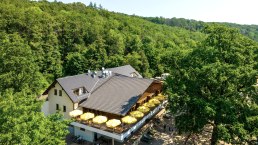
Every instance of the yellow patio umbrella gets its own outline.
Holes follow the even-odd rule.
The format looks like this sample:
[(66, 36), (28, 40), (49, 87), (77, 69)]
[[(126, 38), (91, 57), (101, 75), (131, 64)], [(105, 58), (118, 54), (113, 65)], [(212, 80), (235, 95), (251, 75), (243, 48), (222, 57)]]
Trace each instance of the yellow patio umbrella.
[(130, 113), (130, 114), (132, 117), (139, 118), (143, 117), (144, 115), (142, 112), (138, 111), (133, 111), (131, 112)]
[(82, 110), (74, 110), (70, 112), (69, 111), (69, 115), (72, 117), (76, 117), (84, 113), (83, 112)]
[(144, 106), (141, 106), (136, 109), (139, 111), (145, 113), (149, 112), (150, 109), (148, 107)]
[(126, 116), (121, 119), (123, 123), (130, 124), (132, 124), (138, 121), (137, 120), (135, 117), (130, 116)]
[(160, 104), (160, 101), (157, 99), (153, 99), (155, 98), (151, 99), (150, 98), (149, 102), (155, 104)]
[(87, 112), (83, 114), (79, 117), (83, 120), (87, 120), (91, 119), (95, 117), (94, 113), (88, 112)]
[(120, 125), (121, 123), (121, 121), (117, 119), (112, 119), (110, 120), (109, 120), (106, 122), (106, 126), (112, 128), (114, 128)]
[(105, 116), (98, 115), (100, 116), (95, 116), (97, 117), (93, 118), (93, 123), (100, 124), (105, 123), (107, 121), (107, 117)]
[(150, 102), (146, 102), (148, 103), (144, 103), (143, 106), (151, 108), (151, 107), (155, 107), (155, 104)]
[(159, 94), (153, 98), (157, 99), (161, 101), (166, 99), (166, 97), (164, 95), (160, 94)]

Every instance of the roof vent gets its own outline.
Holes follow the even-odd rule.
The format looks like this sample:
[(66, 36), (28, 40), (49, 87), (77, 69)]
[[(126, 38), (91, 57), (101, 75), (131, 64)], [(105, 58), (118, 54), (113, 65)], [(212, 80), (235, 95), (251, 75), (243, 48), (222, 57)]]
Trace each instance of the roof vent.
[(112, 72), (108, 70), (105, 70), (103, 66), (102, 68), (102, 72), (101, 76), (102, 78), (106, 78), (112, 75)]
[(94, 70), (91, 75), (94, 79), (95, 78), (97, 74), (96, 70), (95, 72)]

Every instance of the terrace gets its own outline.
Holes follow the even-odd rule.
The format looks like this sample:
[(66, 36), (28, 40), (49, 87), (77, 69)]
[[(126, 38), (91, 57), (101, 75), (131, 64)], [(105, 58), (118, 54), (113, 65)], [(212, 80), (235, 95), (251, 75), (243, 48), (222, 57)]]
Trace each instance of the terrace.
[[(156, 96), (146, 97), (145, 98), (147, 99), (143, 100), (138, 100), (141, 102), (139, 102), (134, 106), (132, 108), (129, 113), (125, 116), (120, 116), (112, 114), (110, 114), (98, 111), (89, 110), (84, 108), (82, 112), (78, 113), (81, 115), (75, 115), (74, 117), (75, 121), (70, 124), (81, 129), (79, 130), (86, 130), (93, 133), (97, 133), (97, 134), (106, 136), (117, 140), (118, 141), (122, 142), (127, 138), (133, 133), (137, 131), (146, 121), (147, 120), (151, 119), (160, 109), (165, 102), (166, 100), (165, 96), (164, 96), (160, 94)], [(84, 139), (88, 140), (87, 138)]]

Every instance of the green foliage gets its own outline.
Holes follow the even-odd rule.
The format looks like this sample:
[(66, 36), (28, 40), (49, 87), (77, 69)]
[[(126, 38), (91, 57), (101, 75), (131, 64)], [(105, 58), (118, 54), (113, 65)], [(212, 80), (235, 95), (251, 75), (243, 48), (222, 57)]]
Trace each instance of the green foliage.
[(156, 17), (147, 17), (143, 18), (154, 23), (167, 25), (172, 26), (180, 27), (184, 28), (188, 30), (195, 31), (199, 31), (203, 29), (205, 25), (205, 22), (193, 20), (192, 19), (176, 18), (172, 18)]
[[(143, 19), (145, 19), (154, 23), (158, 24), (162, 24), (175, 27), (179, 27), (184, 28), (191, 31), (202, 31), (203, 28), (205, 28), (205, 26), (213, 23), (215, 22), (206, 22), (198, 21), (190, 19), (178, 18), (172, 18), (154, 17), (146, 17)], [(258, 41), (258, 25), (243, 25), (232, 23), (215, 23), (218, 24), (223, 24), (227, 26), (232, 27), (239, 29), (242, 34), (256, 41)]]
[(39, 74), (39, 68), (36, 64), (30, 48), (29, 47), (17, 33), (13, 34), (9, 34), (2, 33), (2, 35), (0, 35), (0, 43), (1, 41), (0, 50), (0, 82), (1, 80), (0, 88), (0, 92), (1, 92), (8, 88), (12, 88), (16, 91), (20, 91), (28, 87), (32, 89), (33, 92), (37, 92), (41, 89), (45, 87), (46, 87), (47, 84), (44, 78), (40, 72)]
[[(240, 35), (236, 30), (223, 27), (209, 27), (204, 33), (200, 30), (205, 26), (201, 21), (193, 25), (194, 20), (184, 21), (184, 19), (170, 21), (162, 18), (154, 19), (155, 24), (139, 17), (105, 11), (102, 7), (92, 3), (88, 7), (81, 3), (65, 4), (61, 2), (36, 1), (22, 0), (17, 1), (9, 0), (0, 0), (0, 91), (1, 95), (0, 104), (1, 119), (0, 126), (0, 141), (9, 144), (64, 144), (63, 138), (66, 133), (63, 123), (59, 116), (43, 117), (39, 110), (41, 104), (33, 99), (32, 94), (39, 94), (56, 78), (68, 75), (74, 75), (87, 72), (88, 69), (97, 70), (103, 67), (113, 67), (130, 64), (145, 77), (152, 77), (167, 72), (172, 73), (172, 79), (168, 81), (168, 87), (171, 91), (171, 109), (175, 112), (182, 111), (183, 113), (177, 117), (177, 125), (182, 132), (190, 131), (199, 132), (205, 124), (212, 122), (218, 127), (214, 130), (216, 138), (226, 140), (231, 142), (237, 135), (241, 141), (246, 141), (252, 136), (257, 135), (257, 96), (253, 97), (255, 93), (250, 93), (250, 87), (257, 72), (258, 49), (256, 43)], [(254, 25), (251, 30), (244, 31), (252, 38), (257, 38)], [(251, 102), (247, 100), (240, 94), (251, 96)], [(14, 92), (7, 92), (10, 88)], [(166, 25), (179, 26), (172, 27)]]
[(64, 138), (68, 132), (67, 128), (68, 122), (64, 120), (62, 120), (60, 115), (56, 114), (46, 117), (44, 115), (41, 111), (41, 102), (35, 99), (35, 95), (31, 95), (27, 92), (23, 91), (18, 93), (14, 93), (10, 90), (6, 90), (0, 97), (0, 112), (1, 116), (0, 121), (0, 144), (6, 145), (25, 144), (41, 144), (46, 145), (65, 144)]
[[(54, 79), (66, 75), (74, 75), (80, 73), (85, 72), (85, 69), (99, 69), (102, 67), (111, 67), (131, 63), (140, 72), (149, 77), (162, 74), (164, 70), (160, 62), (161, 55), (160, 50), (173, 49), (177, 48), (186, 50), (195, 48), (198, 41), (204, 38), (203, 34), (199, 32), (190, 32), (184, 29), (174, 28), (167, 26), (157, 25), (137, 17), (131, 17), (126, 15), (113, 13), (107, 11), (101, 8), (97, 8), (96, 4), (92, 3), (88, 7), (81, 3), (64, 4), (60, 2), (53, 2), (41, 1), (37, 2), (29, 1), (15, 1), (6, 0), (1, 1), (0, 12), (0, 30), (8, 35), (17, 34), (22, 39), (22, 43), (26, 44), (28, 48), (31, 52), (35, 63), (38, 67), (40, 73), (44, 74), (49, 84)], [(138, 60), (133, 61), (130, 55), (136, 56)], [(75, 59), (80, 62), (70, 62)], [(143, 57), (140, 60), (139, 55)], [(136, 65), (137, 61), (141, 62)]]
[(66, 72), (65, 73), (69, 75), (76, 74), (80, 74), (84, 72), (85, 71), (84, 67), (84, 63), (85, 61), (82, 55), (83, 54), (81, 54), (77, 52), (73, 53), (72, 51), (71, 53), (69, 53), (66, 59), (67, 59), (67, 62), (65, 68)]
[(172, 77), (167, 80), (167, 88), (170, 95), (169, 101), (171, 111), (177, 114), (176, 121), (176, 125), (181, 132), (200, 133), (206, 124), (211, 124), (213, 127), (213, 132), (211, 142), (211, 144), (216, 144), (218, 140), (222, 140), (234, 143), (252, 142), (253, 137), (257, 137), (257, 124), (253, 124), (258, 115), (257, 106), (257, 93), (252, 86), (258, 73), (257, 62), (257, 56), (258, 44), (241, 35), (236, 29), (228, 28), (224, 26), (216, 25), (212, 25), (205, 28), (205, 31), (208, 35), (205, 41), (196, 49), (186, 55), (181, 53), (183, 57), (177, 57), (179, 60), (171, 58), (167, 59), (170, 62), (175, 66)]

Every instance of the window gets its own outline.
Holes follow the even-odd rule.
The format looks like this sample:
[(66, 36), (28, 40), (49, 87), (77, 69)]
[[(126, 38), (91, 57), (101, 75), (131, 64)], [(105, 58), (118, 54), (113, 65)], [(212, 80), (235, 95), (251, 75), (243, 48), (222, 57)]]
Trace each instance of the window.
[(59, 110), (59, 104), (56, 104), (56, 110)]
[(66, 112), (66, 106), (63, 106), (63, 112)]
[(80, 128), (81, 131), (85, 131), (85, 129), (84, 128)]
[(79, 87), (81, 88), (77, 88), (73, 90), (74, 94), (78, 96), (82, 95), (86, 93), (88, 93), (88, 91), (84, 88), (86, 87)]
[(57, 89), (54, 89), (54, 95), (57, 95)]
[(62, 90), (59, 90), (59, 96), (62, 96)]

